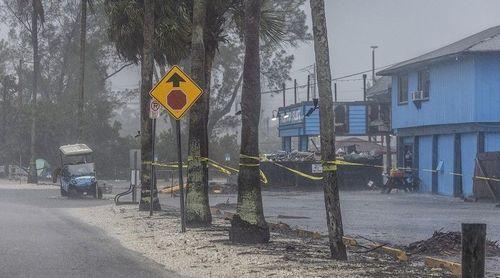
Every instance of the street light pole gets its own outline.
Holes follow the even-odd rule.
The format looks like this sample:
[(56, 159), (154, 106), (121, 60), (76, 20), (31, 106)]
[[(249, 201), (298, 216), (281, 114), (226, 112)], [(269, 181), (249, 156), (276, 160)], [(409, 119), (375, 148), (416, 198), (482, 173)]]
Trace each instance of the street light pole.
[(373, 46), (371, 46), (372, 52), (372, 87), (375, 82), (375, 49), (376, 49), (379, 47), (375, 45)]

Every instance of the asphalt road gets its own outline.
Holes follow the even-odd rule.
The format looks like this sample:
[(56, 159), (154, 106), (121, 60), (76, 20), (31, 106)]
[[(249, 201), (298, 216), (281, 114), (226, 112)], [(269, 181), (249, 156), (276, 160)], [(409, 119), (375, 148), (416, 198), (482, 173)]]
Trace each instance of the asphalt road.
[(82, 223), (64, 213), (64, 208), (94, 206), (98, 204), (109, 205), (110, 201), (100, 201), (89, 199), (71, 200), (59, 197), (58, 189), (15, 189), (3, 187), (0, 179), (0, 278), (23, 277), (119, 277), (178, 277), (174, 273), (170, 272), (163, 266), (147, 259), (139, 254), (124, 248), (115, 240), (105, 235), (102, 231)]

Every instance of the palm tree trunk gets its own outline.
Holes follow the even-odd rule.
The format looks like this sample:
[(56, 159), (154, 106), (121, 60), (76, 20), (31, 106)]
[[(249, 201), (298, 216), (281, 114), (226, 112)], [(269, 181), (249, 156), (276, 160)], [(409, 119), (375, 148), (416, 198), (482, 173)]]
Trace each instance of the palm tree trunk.
[(78, 141), (82, 140), (84, 120), (83, 121), (84, 115), (84, 92), (85, 70), (85, 62), (86, 40), (87, 14), (87, 0), (81, 0), (81, 11), (80, 34), (80, 69), (79, 92), (78, 117)]
[[(191, 187), (187, 190), (186, 207), (186, 224), (189, 226), (206, 226), (211, 225), (212, 220), (209, 203), (208, 194), (208, 175), (207, 162), (204, 158), (208, 157), (207, 123), (205, 120), (205, 114), (208, 103), (209, 94), (205, 92), (193, 107), (190, 113), (188, 152), (190, 157), (188, 164), (188, 183)], [(206, 10), (206, 0), (195, 0), (193, 4), (193, 23), (192, 42), (191, 75), (195, 82), (206, 91), (206, 80), (204, 33)]]
[(259, 34), (261, 7), (261, 0), (247, 0), (245, 3), (245, 52), (244, 71), (242, 95), (242, 119), (241, 144), (240, 171), (238, 177), (238, 194), (237, 213), (231, 221), (230, 240), (237, 243), (264, 243), (269, 241), (269, 228), (264, 218), (261, 191), (261, 185), (259, 169), (259, 161), (254, 158), (249, 158), (244, 156), (255, 157), (259, 157), (259, 139), (258, 134), (261, 104), (260, 64)]
[(141, 166), (141, 195), (140, 199), (139, 210), (146, 211), (150, 209), (150, 197), (153, 193), (153, 210), (161, 210), (158, 197), (158, 192), (152, 190), (152, 178), (150, 175), (150, 166), (143, 162), (153, 161), (152, 152), (152, 144), (153, 140), (152, 127), (152, 122), (149, 118), (149, 105), (150, 99), (149, 92), (152, 87), (152, 81), (154, 66), (153, 47), (154, 25), (154, 0), (145, 0), (144, 2), (143, 49), (141, 60), (141, 93), (140, 97), (141, 115), (141, 159), (143, 163)]
[(328, 39), (324, 4), (324, 0), (311, 0), (310, 3), (313, 22), (313, 26), (315, 57), (317, 68), (318, 87), (319, 91), (320, 119), (321, 151), (321, 157), (324, 164), (323, 171), (324, 194), (329, 236), (330, 251), (333, 259), (342, 260), (347, 260), (346, 248), (342, 240), (343, 234), (343, 230), (339, 197), (338, 183), (336, 165), (332, 162), (336, 160), (335, 153), (335, 144), (333, 102), (331, 83), (331, 71), (330, 67)]
[(32, 0), (32, 23), (31, 30), (33, 53), (33, 85), (31, 111), (32, 112), (31, 133), (29, 173), (28, 174), (28, 183), (37, 183), (38, 181), (36, 165), (36, 128), (37, 106), (38, 81), (40, 61), (39, 62), (38, 43), (38, 15), (36, 9), (37, 5), (36, 0)]

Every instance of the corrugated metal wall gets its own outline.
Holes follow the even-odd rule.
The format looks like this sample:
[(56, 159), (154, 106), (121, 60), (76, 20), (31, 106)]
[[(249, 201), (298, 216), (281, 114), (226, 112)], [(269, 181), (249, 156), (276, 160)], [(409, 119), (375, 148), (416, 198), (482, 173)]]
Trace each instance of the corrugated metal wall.
[[(410, 73), (409, 76), (408, 104), (399, 105), (397, 100), (398, 92), (397, 76), (393, 77), (392, 92), (392, 128), (399, 128), (429, 125), (472, 122), (474, 121), (475, 99), (474, 95), (475, 85), (474, 71), (475, 70), (473, 57), (462, 57), (457, 60), (451, 60), (445, 63), (437, 64), (430, 67), (430, 95), (429, 100), (422, 103), (421, 109), (417, 109), (411, 100), (411, 93), (417, 90), (418, 76), (416, 71)], [(496, 76), (500, 75), (499, 71)]]
[(454, 135), (438, 135), (438, 157), (437, 161), (439, 166), (440, 161), (443, 161), (443, 165), (442, 170), (438, 172), (438, 193), (442, 195), (453, 196), (453, 176), (449, 172), (453, 172), (454, 158)]
[[(305, 130), (304, 134), (307, 135), (316, 135), (320, 134), (320, 124), (319, 109), (316, 109), (310, 116), (306, 117), (305, 118)], [(311, 106), (305, 106), (304, 110), (306, 114), (308, 112), (310, 108), (313, 108), (312, 104)]]
[(419, 139), (419, 177), (421, 181), (421, 185), (420, 192), (432, 192), (432, 173), (428, 171), (423, 171), (420, 169), (432, 169), (432, 136), (421, 136)]
[(358, 105), (354, 106), (349, 106), (349, 133), (352, 134), (365, 134), (366, 130), (366, 106), (362, 105)]
[(463, 193), (465, 197), (469, 197), (473, 195), (473, 178), (474, 174), (475, 160), (477, 152), (477, 133), (467, 133), (461, 135), (461, 148), (462, 170), (462, 183)]
[(500, 63), (500, 55), (496, 54), (481, 54), (474, 57), (475, 61), (476, 75), (476, 88), (475, 111), (476, 122), (499, 122), (500, 120)]

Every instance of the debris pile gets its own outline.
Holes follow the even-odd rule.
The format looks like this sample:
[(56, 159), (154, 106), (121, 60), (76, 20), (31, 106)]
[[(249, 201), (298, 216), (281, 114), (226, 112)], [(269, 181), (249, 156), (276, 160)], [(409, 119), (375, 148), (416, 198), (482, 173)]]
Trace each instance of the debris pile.
[[(425, 240), (415, 242), (410, 244), (406, 249), (407, 252), (411, 254), (436, 255), (453, 255), (461, 253), (461, 232), (446, 232), (442, 230), (438, 230), (440, 231), (435, 231), (431, 237)], [(492, 256), (500, 256), (500, 245), (495, 241), (491, 241), (487, 240), (486, 247), (486, 251), (487, 255)]]
[(266, 154), (266, 158), (272, 161), (280, 162), (281, 161), (317, 161), (319, 160), (319, 156), (318, 156), (313, 152), (307, 152), (291, 151), (293, 152), (278, 151), (278, 152), (271, 154)]

